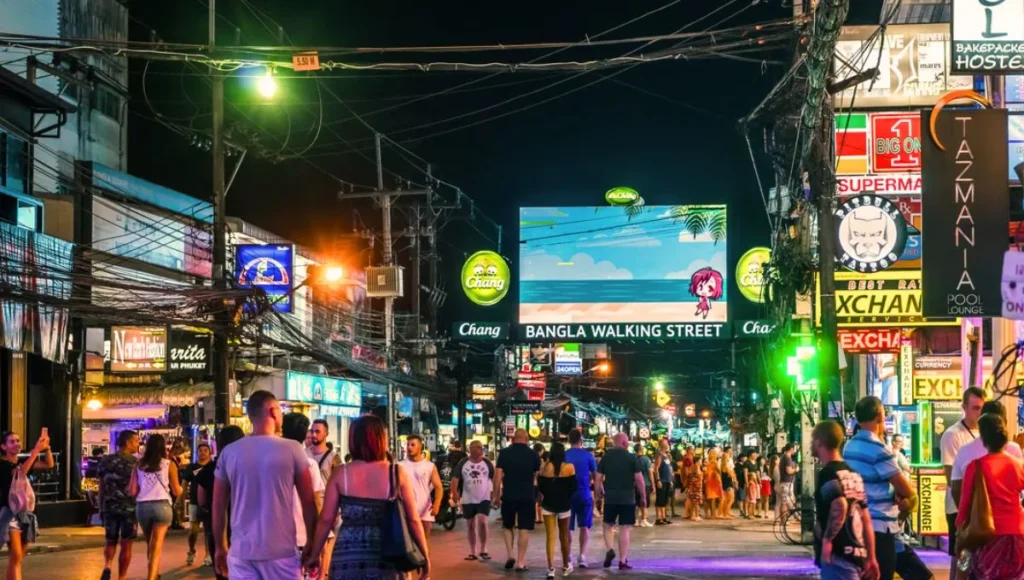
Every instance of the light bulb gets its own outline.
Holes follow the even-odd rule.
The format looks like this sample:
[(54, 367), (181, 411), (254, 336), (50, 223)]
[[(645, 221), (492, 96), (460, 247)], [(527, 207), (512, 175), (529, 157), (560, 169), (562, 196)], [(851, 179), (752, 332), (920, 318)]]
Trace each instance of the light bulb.
[(268, 69), (264, 76), (260, 77), (258, 81), (257, 88), (260, 94), (265, 98), (269, 99), (274, 97), (278, 89), (277, 83), (273, 76), (272, 72)]

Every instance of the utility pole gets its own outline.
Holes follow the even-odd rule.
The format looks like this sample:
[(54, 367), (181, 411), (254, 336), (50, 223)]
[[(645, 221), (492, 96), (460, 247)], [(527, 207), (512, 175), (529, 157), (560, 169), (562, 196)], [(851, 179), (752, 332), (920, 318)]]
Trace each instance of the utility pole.
[[(214, 226), (213, 255), (213, 283), (216, 290), (227, 290), (226, 265), (227, 244), (225, 203), (225, 159), (223, 127), (224, 121), (224, 78), (219, 71), (212, 71), (212, 135)], [(229, 390), (228, 345), (227, 329), (231, 319), (225, 304), (216, 304), (215, 316), (220, 330), (214, 334), (213, 359), (216, 421), (222, 427), (230, 422), (231, 398)], [(216, 45), (216, 0), (209, 0), (209, 49), (212, 56)]]
[[(385, 266), (393, 266), (391, 210), (391, 196), (390, 192), (384, 192), (381, 136), (378, 132), (374, 134), (375, 141), (377, 180), (377, 190), (382, 209), (383, 237), (383, 258)], [(387, 368), (391, 369), (394, 334), (394, 297), (389, 296), (385, 298), (385, 357)], [(397, 460), (397, 436), (395, 419), (397, 402), (395, 385), (389, 378), (387, 389), (387, 425), (392, 447), (392, 452)]]

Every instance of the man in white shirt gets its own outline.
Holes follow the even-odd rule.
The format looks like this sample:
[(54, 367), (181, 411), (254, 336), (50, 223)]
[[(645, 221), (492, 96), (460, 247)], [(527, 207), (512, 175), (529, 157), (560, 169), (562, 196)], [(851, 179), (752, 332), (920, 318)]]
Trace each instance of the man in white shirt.
[[(978, 420), (981, 416), (984, 403), (984, 393), (979, 387), (970, 387), (963, 392), (962, 405), (964, 415), (963, 419), (947, 429), (942, 436), (940, 445), (942, 462), (947, 480), (951, 482), (953, 465), (960, 449), (978, 438)], [(949, 543), (949, 554), (955, 557), (956, 529), (955, 523), (957, 518), (958, 506), (954, 499), (952, 491), (952, 485), (948, 485), (946, 496), (946, 508)], [(956, 574), (956, 557), (951, 561), (950, 578), (954, 578)]]
[(468, 537), (470, 553), (466, 560), (490, 559), (487, 549), (487, 522), (491, 507), (490, 503), (493, 487), (494, 466), (484, 455), (483, 444), (479, 441), (475, 440), (470, 443), (470, 455), (457, 464), (452, 475), (451, 488), (453, 504), (457, 505), (461, 503), (464, 517), (467, 521)]
[[(980, 437), (961, 447), (953, 464), (950, 486), (954, 501), (959, 505), (961, 495), (963, 479), (968, 465), (976, 459), (983, 457), (989, 452), (984, 446)], [(999, 401), (987, 401), (982, 408), (982, 414), (995, 414), (1006, 419), (1006, 409)], [(1024, 460), (1024, 453), (1017, 443), (1010, 441), (1004, 447), (1002, 452)]]
[[(302, 444), (309, 430), (310, 419), (301, 413), (292, 412), (284, 415), (282, 429), (282, 437)], [(312, 481), (314, 494), (314, 498), (318, 515), (322, 508), (323, 498), (325, 491), (325, 484), (321, 478), (319, 465), (315, 460), (307, 456), (307, 460)], [(296, 489), (293, 510), (296, 526), (296, 545), (301, 551), (306, 545), (308, 540), (298, 495)]]
[(411, 482), (416, 494), (416, 502), (424, 530), (425, 536), (429, 539), (431, 527), (442, 505), (444, 491), (438, 470), (434, 464), (425, 457), (422, 437), (418, 435), (411, 435), (407, 437), (406, 452), (406, 459), (400, 462)]

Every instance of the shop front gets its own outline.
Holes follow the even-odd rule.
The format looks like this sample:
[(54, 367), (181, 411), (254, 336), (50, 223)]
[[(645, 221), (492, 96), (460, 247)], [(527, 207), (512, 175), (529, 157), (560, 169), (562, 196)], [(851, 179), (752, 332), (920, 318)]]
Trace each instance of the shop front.
[(328, 425), (328, 441), (335, 449), (348, 450), (348, 429), (351, 420), (359, 416), (362, 404), (362, 382), (346, 379), (293, 371), (286, 371), (285, 376), (285, 391), (282, 406), (283, 410), (303, 413), (312, 420), (325, 420)]

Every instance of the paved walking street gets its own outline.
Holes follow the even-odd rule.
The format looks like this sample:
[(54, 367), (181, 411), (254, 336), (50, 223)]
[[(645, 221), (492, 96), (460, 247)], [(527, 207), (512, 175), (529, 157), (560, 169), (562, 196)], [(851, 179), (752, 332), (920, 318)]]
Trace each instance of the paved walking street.
[[(596, 526), (588, 554), (590, 569), (573, 571), (572, 577), (589, 578), (607, 578), (616, 577), (641, 579), (688, 578), (750, 579), (755, 578), (817, 578), (808, 547), (784, 546), (775, 538), (768, 520), (750, 521), (736, 519), (730, 521), (680, 522), (673, 525), (633, 530), (634, 546), (630, 559), (636, 569), (622, 573), (614, 566), (606, 570), (600, 567), (604, 551), (599, 530)], [(434, 528), (431, 544), (434, 567), (431, 577), (440, 579), (543, 578), (546, 571), (543, 533), (538, 526), (531, 538), (528, 574), (514, 574), (502, 568), (505, 557), (499, 525), (492, 521), (488, 550), (494, 559), (487, 563), (463, 561), (467, 553), (464, 522), (448, 533), (438, 526)], [(26, 560), (24, 574), (25, 579), (97, 580), (102, 570), (102, 548), (91, 548), (31, 554)], [(185, 567), (186, 537), (180, 532), (174, 532), (167, 542), (161, 570), (163, 580), (213, 578), (212, 568)], [(924, 551), (922, 556), (936, 574), (936, 580), (947, 580), (947, 559), (935, 551)], [(42, 536), (40, 545), (50, 545), (55, 551), (61, 540), (69, 546), (82, 546), (82, 537), (67, 538), (50, 534)], [(129, 578), (143, 578), (145, 567), (143, 544), (138, 543)], [(561, 568), (560, 556), (556, 556), (556, 567)], [(100, 541), (102, 536), (91, 536), (92, 541)], [(196, 562), (201, 561), (203, 554), (201, 548)]]

